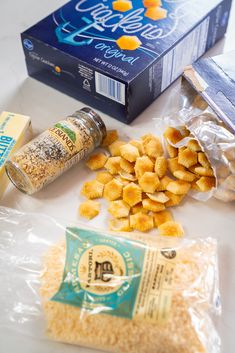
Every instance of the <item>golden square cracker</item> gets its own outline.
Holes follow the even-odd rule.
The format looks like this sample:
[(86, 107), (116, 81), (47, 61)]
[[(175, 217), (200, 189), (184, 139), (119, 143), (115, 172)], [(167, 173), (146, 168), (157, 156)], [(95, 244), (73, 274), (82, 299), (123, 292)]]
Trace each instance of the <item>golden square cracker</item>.
[(127, 144), (120, 146), (120, 153), (122, 157), (130, 162), (135, 162), (136, 160), (139, 156), (139, 152), (138, 148), (128, 143), (129, 144)]
[(96, 180), (91, 180), (93, 181), (88, 181), (84, 183), (82, 188), (81, 190), (81, 194), (89, 199), (93, 199), (100, 198), (104, 195), (103, 194), (104, 185)]
[(163, 210), (165, 211), (161, 211), (157, 213), (153, 213), (153, 215), (155, 227), (159, 227), (160, 225), (169, 221), (173, 221), (173, 217), (171, 212), (167, 210)]
[(168, 192), (169, 191), (177, 195), (180, 195), (185, 194), (190, 190), (191, 186), (191, 184), (182, 180), (177, 180), (169, 183), (166, 188)]
[(191, 150), (188, 148), (184, 149), (186, 150), (180, 151), (179, 152), (178, 159), (178, 163), (182, 165), (187, 168), (188, 168), (196, 164), (197, 164), (197, 152), (195, 152)]
[(161, 236), (172, 236), (181, 237), (184, 235), (184, 231), (181, 225), (180, 224), (173, 221), (169, 221), (160, 225), (158, 228)]
[(164, 136), (166, 140), (174, 145), (178, 143), (178, 142), (184, 138), (184, 137), (178, 129), (171, 127), (169, 127), (165, 130), (164, 135)]
[(148, 215), (140, 212), (130, 216), (130, 227), (134, 229), (143, 232), (147, 231), (153, 228), (154, 226), (153, 217), (150, 215)]
[(153, 134), (149, 133), (150, 134), (147, 134), (141, 137), (142, 142), (143, 146), (144, 152), (146, 155), (145, 147), (149, 142), (155, 139), (155, 136)]
[(154, 169), (159, 178), (163, 178), (161, 177), (165, 176), (166, 172), (167, 172), (168, 164), (167, 160), (163, 157), (158, 157), (156, 160), (155, 164), (155, 168)]
[(106, 137), (103, 139), (102, 144), (103, 147), (106, 147), (110, 145), (114, 142), (119, 138), (117, 130), (108, 130), (107, 133)]
[(185, 170), (185, 166), (184, 168), (180, 163), (179, 165), (178, 158), (179, 157), (174, 157), (176, 158), (171, 158), (167, 160), (168, 164), (168, 168), (172, 174), (177, 170), (181, 170), (183, 171)]
[(200, 164), (196, 164), (192, 166), (187, 169), (192, 173), (197, 174), (195, 171), (195, 170), (197, 167), (201, 167), (201, 165)]
[(164, 176), (161, 180), (160, 178), (160, 182), (156, 189), (156, 191), (165, 191), (168, 184), (172, 181), (173, 181), (175, 180), (171, 178), (166, 175), (167, 176)]
[(156, 192), (154, 193), (147, 193), (148, 198), (154, 201), (161, 203), (167, 203), (165, 202), (169, 201), (169, 197), (166, 196), (164, 192)]
[(112, 143), (112, 144), (108, 146), (110, 152), (113, 157), (120, 156), (120, 148), (121, 146), (126, 144), (126, 142), (120, 140), (116, 140), (116, 141)]
[(120, 165), (120, 166), (125, 172), (131, 174), (129, 173), (134, 173), (134, 168), (135, 164), (130, 162), (127, 160), (123, 158), (121, 158)]
[(98, 215), (100, 211), (100, 203), (96, 201), (91, 200), (87, 200), (87, 201), (81, 203), (79, 209), (80, 216), (84, 217), (90, 220), (91, 219), (92, 219)]
[(139, 178), (146, 172), (152, 172), (154, 168), (154, 165), (150, 158), (147, 156), (144, 156), (137, 158), (134, 169), (135, 169), (135, 173), (137, 177), (138, 178)]
[(149, 142), (151, 140), (155, 138), (155, 136), (153, 134), (149, 133), (144, 135), (141, 137), (141, 139), (145, 144)]
[(96, 180), (103, 184), (106, 184), (113, 179), (113, 175), (108, 172), (102, 171), (100, 173), (99, 171), (96, 175)]
[(214, 186), (215, 188), (215, 178), (213, 177), (204, 177), (204, 176), (200, 178), (196, 183), (198, 186), (201, 192), (205, 192), (210, 191)]
[(174, 147), (170, 144), (167, 142), (166, 143), (166, 149), (168, 153), (170, 158), (174, 158), (178, 156), (178, 148)]
[(200, 152), (201, 150), (201, 148), (197, 140), (193, 139), (192, 139), (188, 142), (187, 147), (191, 150), (196, 152)]
[(103, 194), (104, 198), (110, 201), (116, 200), (122, 196), (123, 184), (119, 181), (117, 179), (113, 179), (104, 186), (104, 192)]
[(137, 204), (131, 208), (131, 214), (135, 214), (140, 212), (145, 213), (147, 214), (148, 212), (148, 210), (144, 209), (142, 203), (143, 202), (141, 202)]
[(129, 141), (129, 143), (137, 148), (139, 152), (139, 153), (141, 157), (144, 153), (143, 141), (141, 140), (142, 141), (138, 140), (133, 140)]
[(137, 178), (134, 174), (130, 174), (124, 171), (120, 171), (119, 174), (121, 178), (127, 181), (136, 181), (137, 179)]
[(156, 173), (150, 172), (145, 172), (140, 178), (139, 180), (139, 184), (142, 190), (142, 191), (152, 193), (155, 191), (160, 182), (159, 183), (159, 179)]
[(198, 185), (197, 184), (198, 179), (196, 180), (195, 181), (191, 183), (191, 189), (198, 192), (202, 192)]
[(198, 155), (198, 161), (202, 166), (206, 168), (210, 168), (211, 167), (210, 162), (209, 162), (207, 157), (204, 152), (199, 152)]
[(129, 183), (130, 182), (126, 179), (125, 179), (119, 174), (120, 175), (115, 175), (115, 178), (114, 179), (118, 181), (124, 186), (128, 185)]
[(109, 206), (108, 211), (113, 217), (118, 218), (123, 218), (128, 216), (130, 211), (130, 207), (127, 203), (122, 200), (115, 200), (117, 201), (112, 201)]
[(184, 181), (191, 182), (195, 180), (196, 179), (196, 175), (195, 174), (185, 170), (176, 170), (173, 174), (176, 178)]
[(130, 184), (124, 187), (123, 192), (123, 200), (131, 206), (133, 206), (141, 202), (142, 198), (142, 192), (141, 188), (137, 185), (135, 183), (131, 182)]
[(165, 203), (165, 206), (168, 207), (178, 206), (181, 202), (185, 196), (185, 194), (181, 195), (177, 195), (168, 191), (165, 192), (165, 194), (171, 199)]
[(183, 147), (179, 147), (178, 150), (178, 155), (181, 151), (182, 152), (188, 148), (185, 146), (181, 146)]
[(104, 167), (112, 174), (118, 174), (121, 170), (120, 164), (121, 160), (121, 157), (119, 156), (115, 156), (117, 157), (112, 157), (108, 158), (107, 162), (106, 162)]
[(86, 164), (91, 170), (95, 170), (103, 168), (108, 158), (109, 157), (102, 153), (98, 153), (90, 156), (86, 162)]
[(162, 156), (164, 152), (163, 149), (161, 142), (159, 138), (156, 137), (150, 140), (150, 141), (146, 143), (144, 141), (144, 150), (146, 154), (150, 157), (156, 158)]
[(165, 205), (162, 203), (154, 201), (150, 199), (144, 199), (142, 202), (143, 206), (146, 210), (154, 212), (158, 212), (163, 210), (165, 209)]
[(130, 232), (132, 229), (131, 230), (129, 218), (118, 218), (120, 219), (115, 218), (113, 219), (111, 219), (109, 223), (109, 228), (111, 231), (124, 232)]
[(195, 169), (195, 173), (202, 176), (212, 176), (210, 177), (214, 176), (214, 173), (212, 169), (210, 168), (200, 167), (196, 167)]

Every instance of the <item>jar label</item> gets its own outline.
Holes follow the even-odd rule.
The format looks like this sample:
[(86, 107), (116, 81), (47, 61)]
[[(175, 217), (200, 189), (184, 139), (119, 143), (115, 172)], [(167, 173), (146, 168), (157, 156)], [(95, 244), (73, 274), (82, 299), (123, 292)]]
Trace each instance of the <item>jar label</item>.
[(67, 228), (67, 247), (66, 262), (62, 282), (59, 290), (51, 300), (76, 306), (94, 313), (103, 313), (129, 319), (144, 320), (155, 322), (165, 322), (169, 316), (171, 304), (173, 276), (176, 258), (176, 251), (171, 249), (164, 249), (158, 250), (136, 240), (115, 238), (105, 234), (103, 235), (92, 231), (75, 228)]
[(70, 156), (72, 156), (77, 153), (82, 148), (80, 136), (76, 131), (73, 125), (67, 121), (63, 120), (64, 121), (59, 122), (47, 131), (62, 144), (65, 149), (66, 149)]

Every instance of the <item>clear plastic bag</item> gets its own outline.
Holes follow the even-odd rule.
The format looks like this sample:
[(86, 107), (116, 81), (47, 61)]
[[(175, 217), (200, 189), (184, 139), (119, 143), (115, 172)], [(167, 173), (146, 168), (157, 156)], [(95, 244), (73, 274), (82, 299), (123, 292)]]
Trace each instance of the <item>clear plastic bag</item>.
[[(164, 126), (172, 126), (180, 129), (182, 125), (187, 127), (191, 134), (190, 138), (195, 138), (205, 153), (210, 163), (216, 178), (216, 187), (209, 192), (201, 192), (191, 191), (191, 196), (196, 199), (203, 201), (207, 200), (213, 196), (225, 202), (235, 201), (235, 136), (218, 117), (200, 96), (187, 82), (183, 80), (181, 88), (179, 110), (163, 119)], [(174, 146), (179, 147), (186, 146), (186, 145), (190, 137), (187, 137)]]
[(85, 228), (80, 225), (68, 225), (41, 214), (23, 213), (10, 209), (0, 207), (0, 274), (3, 284), (0, 290), (0, 302), (2, 310), (1, 325), (42, 338), (46, 336), (57, 341), (85, 346), (111, 352), (130, 353), (200, 353), (204, 352), (218, 353), (220, 349), (220, 340), (213, 323), (212, 316), (221, 312), (218, 284), (217, 251), (216, 241), (211, 238), (203, 239), (185, 239), (125, 233), (117, 234)]

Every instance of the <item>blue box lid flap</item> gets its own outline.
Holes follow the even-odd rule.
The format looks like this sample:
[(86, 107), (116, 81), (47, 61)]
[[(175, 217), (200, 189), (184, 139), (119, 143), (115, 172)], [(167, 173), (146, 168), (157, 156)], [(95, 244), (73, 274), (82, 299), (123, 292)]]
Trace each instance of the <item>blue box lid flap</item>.
[[(159, 58), (197, 26), (217, 6), (222, 3), (222, 0), (180, 0), (174, 1), (166, 0), (162, 0), (162, 8), (166, 13), (166, 18), (158, 19), (152, 19), (146, 15), (148, 9), (144, 7), (143, 0), (135, 0), (131, 2), (133, 8), (128, 11), (123, 12), (114, 10), (113, 5), (113, 0), (72, 0), (30, 28), (24, 33), (53, 47), (75, 57), (112, 75), (118, 77), (122, 75), (122, 71), (126, 74), (125, 79), (129, 81), (136, 77), (136, 76)], [(128, 50), (124, 49), (118, 45), (118, 39), (125, 35), (135, 37), (141, 42), (140, 46), (134, 50)], [(111, 63), (106, 62), (109, 58)], [(194, 55), (198, 54), (196, 49)], [(203, 49), (206, 43), (202, 44)], [(225, 27), (227, 22), (224, 22)]]

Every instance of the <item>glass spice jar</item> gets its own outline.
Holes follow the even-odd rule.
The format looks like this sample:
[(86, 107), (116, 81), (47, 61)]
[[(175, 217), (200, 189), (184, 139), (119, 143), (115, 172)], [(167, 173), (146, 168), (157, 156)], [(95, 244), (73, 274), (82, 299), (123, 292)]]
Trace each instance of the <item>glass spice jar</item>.
[(24, 146), (16, 153), (12, 157), (5, 165), (7, 174), (14, 185), (23, 192), (30, 195), (38, 191), (51, 182), (75, 164), (85, 157), (92, 151), (99, 146), (106, 135), (106, 127), (99, 115), (89, 108), (85, 107), (70, 116), (54, 125), (53, 127), (48, 129)]

